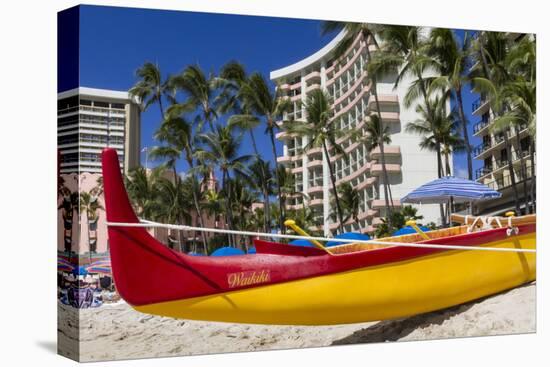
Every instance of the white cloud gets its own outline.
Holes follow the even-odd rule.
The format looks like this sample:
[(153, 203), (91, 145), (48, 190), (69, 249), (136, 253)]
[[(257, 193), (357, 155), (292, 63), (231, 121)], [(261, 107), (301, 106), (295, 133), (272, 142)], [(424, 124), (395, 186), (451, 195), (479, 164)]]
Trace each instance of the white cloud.
[(461, 167), (455, 167), (454, 170), (453, 175), (456, 177), (467, 179), (468, 177), (468, 172), (467, 168)]

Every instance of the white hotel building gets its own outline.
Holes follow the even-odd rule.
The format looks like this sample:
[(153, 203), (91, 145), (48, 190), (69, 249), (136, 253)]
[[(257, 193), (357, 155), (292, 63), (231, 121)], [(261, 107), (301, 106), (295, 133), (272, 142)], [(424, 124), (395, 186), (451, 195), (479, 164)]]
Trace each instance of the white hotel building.
[[(290, 98), (294, 105), (293, 120), (305, 120), (305, 109), (300, 102), (305, 102), (308, 93), (319, 88), (328, 92), (332, 99), (334, 112), (334, 123), (339, 124), (342, 129), (361, 129), (367, 117), (374, 111), (375, 105), (370, 85), (366, 79), (366, 42), (360, 34), (342, 57), (336, 60), (333, 55), (334, 49), (345, 33), (339, 33), (329, 44), (310, 56), (293, 64), (271, 72), (270, 77), (278, 86), (283, 95)], [(406, 124), (419, 118), (413, 107), (407, 109), (402, 102), (411, 80), (405, 80), (394, 90), (395, 75), (378, 81), (377, 89), (383, 122), (390, 127), (391, 144), (385, 146), (386, 168), (389, 176), (394, 208), (401, 208), (400, 198), (419, 186), (437, 177), (437, 162), (435, 153), (421, 150), (419, 146), (421, 136), (405, 132)], [(323, 229), (326, 236), (337, 228), (337, 224), (331, 221), (331, 188), (327, 158), (320, 149), (304, 150), (308, 140), (281, 132), (276, 135), (283, 144), (284, 149), (283, 156), (278, 157), (278, 162), (289, 168), (296, 178), (296, 191), (307, 194), (306, 199), (301, 196), (292, 197), (287, 206), (298, 209), (305, 204), (313, 208), (317, 223), (324, 223)], [(341, 158), (331, 159), (334, 166), (338, 185), (348, 180), (359, 192), (361, 198), (358, 222), (349, 219), (344, 226), (346, 231), (372, 232), (384, 216), (385, 204), (381, 167), (378, 147), (369, 154), (364, 145), (344, 138), (339, 141), (347, 152), (348, 162)], [(438, 205), (425, 205), (417, 207), (424, 218), (423, 222), (440, 222)], [(371, 43), (370, 52), (376, 52)]]
[(115, 148), (121, 159), (121, 168), (126, 173), (130, 169), (139, 165), (140, 161), (140, 113), (139, 104), (130, 97), (127, 92), (81, 87), (58, 93), (58, 148), (60, 156), (60, 173), (101, 173), (101, 151), (107, 147)]

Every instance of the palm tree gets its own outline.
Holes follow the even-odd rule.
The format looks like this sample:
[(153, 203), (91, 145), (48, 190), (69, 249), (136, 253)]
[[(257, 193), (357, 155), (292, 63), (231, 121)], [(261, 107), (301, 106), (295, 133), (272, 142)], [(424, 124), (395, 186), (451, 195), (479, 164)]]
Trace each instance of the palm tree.
[(428, 92), (431, 93), (434, 89), (438, 89), (445, 93), (450, 90), (456, 102), (457, 107), (462, 127), (462, 136), (464, 143), (467, 159), (468, 177), (469, 181), (473, 179), (473, 168), (471, 147), (469, 142), (468, 127), (468, 121), (465, 115), (462, 92), (463, 86), (469, 82), (468, 73), (471, 65), (469, 60), (470, 38), (466, 32), (461, 46), (453, 31), (447, 28), (436, 28), (431, 31), (429, 40), (427, 53), (433, 57), (438, 61), (437, 68), (441, 76), (435, 78), (432, 82)]
[(305, 150), (312, 148), (322, 147), (329, 169), (329, 173), (338, 216), (340, 233), (343, 233), (343, 216), (337, 189), (336, 184), (336, 178), (334, 173), (334, 169), (329, 152), (329, 148), (346, 160), (346, 155), (344, 149), (337, 143), (337, 139), (345, 135), (331, 120), (333, 113), (330, 103), (330, 97), (326, 92), (316, 89), (311, 92), (308, 96), (305, 103), (306, 117), (306, 122), (295, 122), (286, 124), (287, 130), (300, 136), (310, 138), (309, 142), (305, 146)]
[(62, 195), (63, 195), (63, 199), (61, 203), (58, 208), (62, 210), (62, 216), (64, 224), (64, 247), (65, 251), (69, 253), (69, 261), (71, 256), (71, 248), (73, 232), (73, 225), (74, 213), (79, 207), (79, 192), (71, 192), (69, 189), (65, 188), (60, 190)]
[[(177, 115), (169, 108), (167, 116), (164, 122), (155, 134), (156, 139), (167, 144), (166, 146), (156, 147), (151, 152), (151, 157), (160, 156), (168, 158), (168, 164), (172, 167), (174, 174), (174, 180), (179, 182), (179, 178), (176, 173), (175, 162), (183, 155), (185, 160), (190, 168), (190, 173), (196, 180), (196, 170), (194, 158), (194, 154), (196, 149), (192, 126), (183, 116)], [(199, 195), (193, 189), (193, 202), (199, 225), (204, 229), (204, 222), (200, 205)], [(201, 232), (204, 247), (206, 252), (207, 240), (205, 232)]]
[[(379, 115), (370, 115), (365, 123), (364, 129), (367, 135), (362, 139), (369, 154), (377, 147), (380, 148), (380, 144), (391, 144), (391, 135), (389, 126), (384, 126), (379, 119)], [(393, 201), (391, 189), (387, 175), (385, 175), (383, 182), (385, 197), (387, 205), (386, 210), (389, 208), (393, 208)], [(386, 216), (391, 225), (391, 211), (387, 211)]]
[(92, 257), (92, 253), (96, 251), (97, 242), (97, 238), (92, 238), (91, 233), (97, 231), (97, 222), (99, 215), (97, 211), (104, 208), (99, 202), (97, 196), (92, 195), (88, 192), (81, 192), (79, 196), (79, 213), (86, 213), (88, 227), (89, 253), (90, 261)]
[[(266, 126), (266, 132), (270, 138), (273, 157), (276, 171), (280, 168), (277, 159), (277, 155), (275, 139), (275, 129), (279, 129), (281, 126), (278, 121), (281, 121), (284, 113), (289, 111), (292, 106), (289, 98), (280, 98), (278, 89), (274, 94), (262, 74), (256, 72), (251, 74), (246, 83), (242, 84), (240, 90), (240, 94), (252, 112), (264, 119)], [(278, 196), (279, 200), (279, 226), (282, 233), (285, 233), (284, 219), (283, 215), (284, 211), (284, 201), (281, 192), (281, 187), (277, 185)]]
[(139, 166), (129, 171), (125, 181), (127, 191), (131, 202), (136, 212), (140, 218), (151, 220), (156, 216), (156, 212), (158, 208), (156, 200), (157, 193), (155, 184), (157, 179), (162, 175), (163, 167), (153, 170), (150, 175), (143, 167)]
[[(206, 195), (202, 188), (200, 183), (193, 171), (190, 171), (181, 182), (184, 199), (187, 203), (193, 202), (193, 209), (198, 213), (194, 220), (199, 223), (193, 223), (193, 225), (203, 228), (203, 218), (202, 213), (204, 209), (204, 203), (206, 199)], [(201, 239), (202, 237), (204, 255), (208, 254), (207, 238), (205, 232), (201, 231), (199, 232), (195, 231), (194, 239), (198, 237), (200, 232)], [(193, 240), (194, 247), (193, 251), (197, 252), (196, 241)], [(199, 211), (197, 212), (197, 203)]]
[(146, 62), (137, 70), (135, 75), (141, 79), (128, 91), (130, 95), (139, 98), (142, 105), (142, 109), (145, 110), (153, 104), (158, 102), (161, 115), (161, 119), (164, 119), (164, 111), (162, 101), (162, 97), (165, 92), (166, 87), (162, 80), (161, 72), (159, 66), (150, 62)]
[(215, 131), (214, 126), (214, 122), (218, 117), (219, 102), (216, 98), (218, 89), (223, 85), (222, 80), (214, 76), (211, 72), (207, 77), (198, 65), (190, 65), (180, 73), (169, 78), (167, 85), (174, 95), (177, 91), (181, 91), (186, 95), (187, 99), (182, 105), (192, 108), (199, 111), (196, 117), (196, 121), (198, 124), (198, 130), (201, 131), (204, 123), (208, 123), (211, 133)]
[[(345, 30), (345, 35), (336, 47), (334, 52), (337, 57), (344, 55), (344, 54), (360, 34), (366, 44), (367, 68), (369, 68), (373, 60), (370, 49), (370, 42), (379, 50), (379, 45), (375, 37), (383, 32), (384, 26), (367, 23), (341, 22), (333, 21), (324, 21), (322, 24), (322, 33), (325, 34), (333, 32), (337, 30)], [(389, 183), (389, 177), (387, 172), (383, 140), (379, 140), (378, 144), (380, 152), (380, 159), (382, 167), (382, 172), (384, 180), (383, 186), (385, 195), (385, 207), (388, 219), (390, 218), (393, 207), (393, 201), (391, 201), (391, 195)], [(366, 75), (371, 83), (370, 90), (375, 100), (377, 121), (379, 125), (378, 131), (384, 130), (377, 88), (377, 81), (379, 76), (383, 76), (383, 72), (374, 72), (372, 68)]]
[[(518, 43), (513, 44), (505, 60), (507, 69), (514, 77), (514, 81), (508, 85), (506, 93), (511, 110), (506, 112), (503, 117), (512, 118), (518, 131), (524, 126), (528, 126), (529, 134), (528, 134), (531, 175), (531, 182), (528, 196), (524, 191), (524, 198), (530, 197), (530, 203), (526, 198), (526, 209), (531, 213), (535, 211), (535, 171), (534, 150), (536, 135), (536, 45), (535, 36), (532, 38), (527, 36), (522, 38)], [(525, 192), (527, 173), (525, 164), (521, 161), (522, 173), (524, 180), (524, 190)], [(521, 149), (521, 142), (517, 133), (516, 140), (519, 149)], [(519, 158), (523, 161), (523, 155)]]
[[(176, 223), (181, 225), (191, 223), (191, 218), (190, 211), (192, 207), (188, 196), (184, 189), (181, 180), (172, 181), (164, 177), (159, 177), (156, 183), (157, 192), (156, 199), (158, 206), (158, 211), (155, 218), (170, 223)], [(177, 231), (179, 239), (180, 250), (183, 250), (183, 242), (182, 231)]]
[[(239, 155), (239, 150), (241, 143), (241, 138), (234, 136), (231, 127), (225, 127), (217, 126), (215, 132), (198, 134), (198, 139), (202, 142), (203, 146), (196, 151), (195, 155), (200, 159), (207, 163), (211, 163), (217, 166), (222, 172), (222, 190), (227, 194), (226, 207), (226, 212), (228, 225), (230, 229), (235, 229), (233, 215), (231, 205), (232, 200), (231, 173), (239, 175), (246, 176), (245, 169), (245, 163), (251, 159), (251, 155)], [(229, 235), (230, 242), (234, 242)]]
[[(351, 217), (355, 222), (358, 222), (358, 218), (360, 202), (360, 196), (358, 191), (348, 182), (344, 182), (338, 186), (338, 190), (339, 194), (344, 217), (344, 223), (348, 221)], [(336, 216), (337, 213), (333, 211), (332, 216)]]
[[(489, 95), (491, 99), (491, 106), (494, 116), (494, 122), (491, 127), (491, 132), (501, 134), (505, 144), (507, 164), (514, 196), (516, 212), (521, 212), (518, 190), (513, 166), (512, 147), (509, 137), (512, 128), (516, 128), (517, 132), (516, 136), (517, 148), (519, 152), (521, 175), (523, 179), (523, 187), (526, 212), (529, 208), (529, 196), (533, 197), (534, 193), (533, 189), (529, 192), (527, 188), (526, 175), (526, 169), (521, 147), (519, 128), (522, 124), (522, 119), (515, 118), (521, 109), (516, 112), (513, 111), (521, 104), (520, 100), (530, 99), (528, 92), (518, 99), (514, 98), (517, 93), (522, 93), (515, 82), (522, 79), (521, 71), (529, 70), (526, 75), (534, 79), (534, 64), (529, 66), (534, 59), (534, 46), (530, 47), (526, 41), (520, 45), (510, 45), (510, 41), (505, 33), (493, 32), (479, 32), (475, 46), (475, 53), (479, 62), (472, 72), (473, 82), (476, 91)], [(533, 92), (532, 106), (534, 106), (534, 94)], [(534, 82), (531, 89), (535, 91)], [(534, 145), (531, 139), (529, 145)], [(529, 88), (522, 90), (526, 92)]]
[[(251, 211), (252, 204), (256, 201), (257, 197), (253, 191), (248, 187), (243, 177), (236, 176), (232, 181), (230, 186), (232, 191), (231, 195), (232, 201), (231, 206), (234, 213), (237, 213), (236, 225), (236, 229), (241, 230), (248, 230), (250, 223), (249, 219)], [(247, 238), (240, 235), (239, 243), (244, 250), (245, 245), (243, 241)]]
[(254, 187), (260, 191), (263, 197), (264, 203), (264, 208), (263, 212), (264, 218), (264, 230), (267, 234), (271, 232), (270, 219), (270, 213), (269, 209), (270, 203), (269, 196), (273, 193), (275, 181), (272, 174), (269, 161), (264, 161), (257, 156), (253, 163), (248, 166), (248, 170), (250, 174), (248, 178), (253, 187)]
[[(241, 91), (246, 88), (242, 88), (249, 82), (246, 71), (243, 65), (235, 61), (231, 61), (224, 66), (220, 73), (220, 77), (225, 81), (224, 86), (224, 90), (222, 99), (226, 100), (223, 111), (231, 110), (235, 113), (228, 119), (228, 126), (235, 127), (248, 132), (251, 140), (253, 149), (257, 160), (261, 161), (260, 155), (258, 150), (254, 133), (254, 129), (260, 124), (260, 119), (252, 113), (251, 101)], [(272, 175), (266, 169), (265, 163), (254, 166), (260, 170), (255, 172), (257, 177), (256, 182), (260, 184), (260, 188), (264, 194), (264, 225), (265, 232), (270, 232), (269, 196), (264, 193), (271, 191), (267, 186)]]
[(410, 205), (405, 205), (401, 210), (401, 214), (403, 215), (405, 222), (410, 220), (414, 220), (415, 221), (420, 220), (424, 218), (422, 215), (418, 215), (418, 209), (413, 207)]
[(288, 212), (286, 207), (288, 199), (299, 195), (306, 199), (307, 195), (301, 192), (297, 192), (296, 187), (296, 178), (294, 174), (292, 174), (291, 170), (282, 165), (279, 165), (276, 174), (277, 184), (279, 188), (281, 193), (281, 197), (284, 204), (283, 208), (284, 210), (281, 214), (280, 209), (274, 211), (272, 205), (269, 210), (272, 216), (276, 213), (277, 218), (275, 222), (277, 222), (281, 216), (288, 219), (287, 211)]
[(436, 152), (438, 169), (438, 177), (442, 177), (445, 173), (443, 159), (442, 155), (445, 155), (445, 165), (447, 169), (447, 174), (449, 174), (449, 156), (453, 149), (462, 148), (462, 139), (456, 133), (456, 124), (454, 120), (454, 112), (448, 113), (446, 107), (446, 100), (442, 97), (436, 97), (428, 102), (429, 106), (422, 104), (417, 105), (416, 111), (420, 116), (420, 118), (406, 125), (406, 131), (414, 133), (424, 136), (419, 146), (423, 149)]
[(321, 235), (321, 233), (317, 233), (318, 223), (316, 223), (314, 211), (308, 206), (304, 204), (301, 208), (297, 209), (292, 209), (287, 211), (287, 218), (293, 219), (298, 227), (303, 228), (307, 228), (310, 235)]
[(204, 195), (205, 195), (205, 202), (203, 203), (203, 207), (208, 215), (214, 219), (215, 223), (215, 228), (218, 228), (218, 224), (220, 220), (220, 218), (224, 213), (224, 199), (220, 193), (214, 190), (207, 190)]
[[(407, 124), (406, 131), (424, 136), (419, 146), (423, 149), (436, 152), (438, 171), (438, 177), (441, 178), (445, 173), (443, 168), (442, 153), (445, 157), (445, 165), (447, 170), (447, 174), (450, 174), (450, 169), (449, 156), (453, 150), (460, 149), (463, 145), (462, 139), (456, 134), (456, 128), (453, 112), (448, 113), (446, 107), (446, 101), (443, 96), (439, 96), (432, 99), (428, 99), (426, 105), (420, 104), (416, 106), (416, 111), (420, 116), (420, 118), (411, 123)], [(440, 213), (443, 225), (446, 218), (442, 204), (440, 204)]]

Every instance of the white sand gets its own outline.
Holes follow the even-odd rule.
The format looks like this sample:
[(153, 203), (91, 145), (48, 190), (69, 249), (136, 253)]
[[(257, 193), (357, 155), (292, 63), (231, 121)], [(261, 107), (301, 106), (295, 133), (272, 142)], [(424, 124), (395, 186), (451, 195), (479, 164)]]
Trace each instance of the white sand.
[(205, 322), (172, 319), (143, 314), (135, 311), (123, 302), (111, 306), (81, 310), (79, 321), (75, 310), (60, 304), (59, 313), (61, 328), (59, 333), (58, 348), (62, 354), (75, 356), (78, 352), (74, 348), (78, 326), (80, 322), (80, 349), (81, 361), (104, 360), (205, 354), (216, 353), (311, 347), (345, 344), (406, 340), (420, 340), (472, 336), (480, 336), (535, 332), (536, 328), (536, 287), (534, 283), (489, 298), (443, 310), (399, 320), (332, 326), (271, 326)]

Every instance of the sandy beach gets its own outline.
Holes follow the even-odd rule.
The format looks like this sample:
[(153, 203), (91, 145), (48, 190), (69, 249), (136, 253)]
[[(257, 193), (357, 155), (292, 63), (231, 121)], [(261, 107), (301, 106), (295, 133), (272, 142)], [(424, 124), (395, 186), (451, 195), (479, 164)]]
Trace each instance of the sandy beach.
[(58, 347), (61, 354), (74, 356), (78, 354), (74, 347), (80, 325), (80, 361), (88, 361), (209, 354), (213, 353), (236, 352), (309, 347), (406, 340), (421, 340), (460, 337), (528, 333), (536, 331), (536, 284), (532, 283), (491, 297), (447, 309), (398, 320), (331, 326), (268, 326), (179, 320), (142, 314), (134, 310), (122, 301), (92, 309), (76, 310), (59, 303), (59, 315), (60, 325)]

